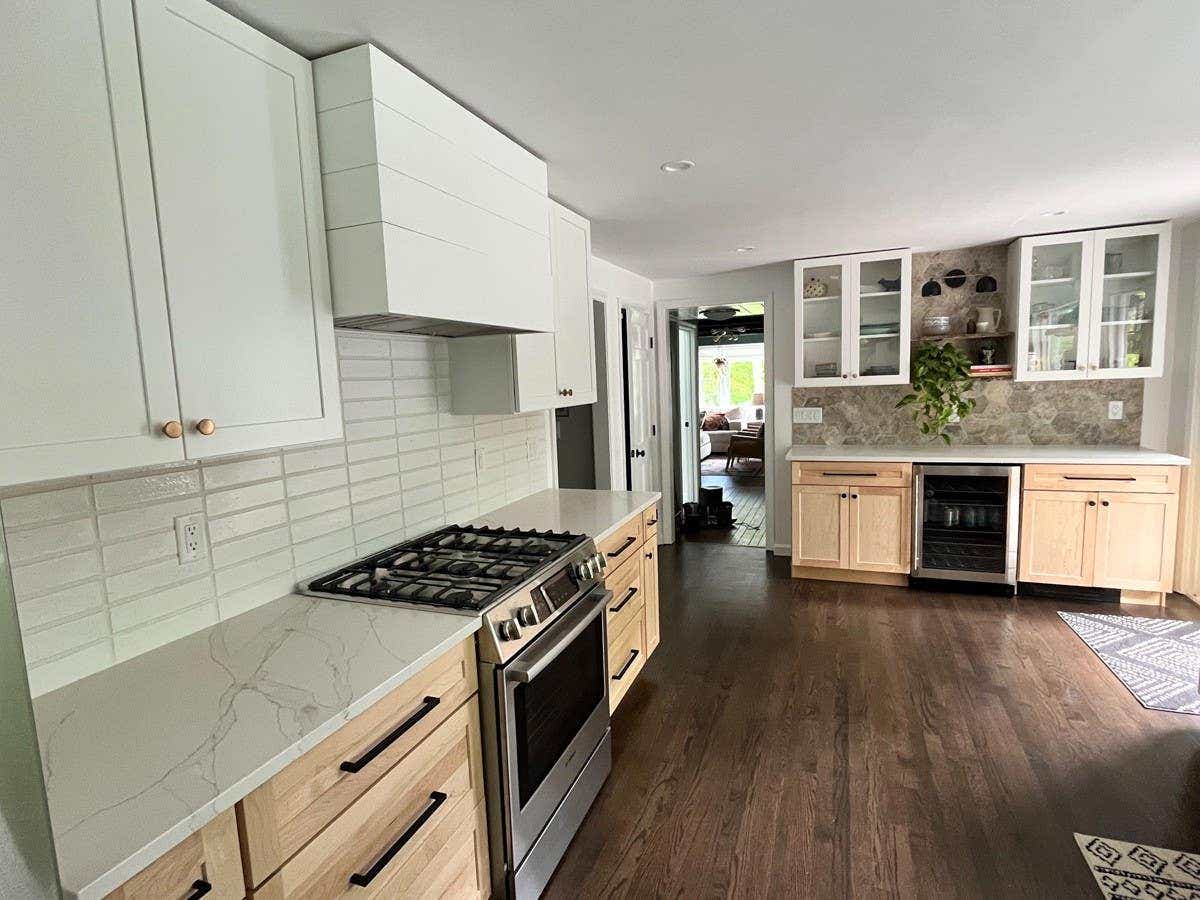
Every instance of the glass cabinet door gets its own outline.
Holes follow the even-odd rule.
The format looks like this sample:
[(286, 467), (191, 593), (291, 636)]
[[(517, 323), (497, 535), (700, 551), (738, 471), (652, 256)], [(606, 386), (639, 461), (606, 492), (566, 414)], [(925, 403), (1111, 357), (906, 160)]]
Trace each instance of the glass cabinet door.
[(1028, 279), (1027, 346), (1017, 350), (1024, 353), (1023, 368), (1031, 378), (1083, 377), (1086, 369), (1088, 310), (1086, 305), (1090, 290), (1091, 258), (1090, 235), (1060, 236), (1033, 240), (1023, 277)]
[(909, 348), (909, 305), (904, 301), (909, 295), (910, 268), (907, 255), (868, 254), (854, 257), (856, 298), (855, 311), (856, 346), (855, 367), (852, 377), (862, 381), (884, 383), (895, 380), (903, 372), (907, 372), (907, 355)]
[(1148, 369), (1161, 368), (1161, 361), (1157, 359), (1156, 332), (1163, 327), (1158, 310), (1159, 292), (1166, 287), (1160, 284), (1159, 259), (1164, 237), (1156, 231), (1149, 233), (1128, 233), (1136, 229), (1120, 229), (1113, 232), (1102, 232), (1097, 238), (1095, 267), (1098, 272), (1093, 288), (1091, 354), (1093, 367), (1110, 375), (1144, 375)]
[(818, 260), (798, 261), (795, 266), (796, 320), (797, 357), (800, 364), (796, 382), (840, 382), (849, 369), (843, 357), (843, 311), (846, 300), (846, 266), (843, 258), (826, 258)]

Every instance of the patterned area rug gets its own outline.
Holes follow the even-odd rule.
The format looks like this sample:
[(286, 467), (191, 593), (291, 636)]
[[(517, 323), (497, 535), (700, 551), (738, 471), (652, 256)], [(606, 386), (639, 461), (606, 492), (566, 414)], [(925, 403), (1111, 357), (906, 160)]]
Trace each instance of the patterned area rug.
[(1169, 898), (1173, 900), (1200, 900), (1200, 855), (1075, 833), (1076, 841), (1104, 896), (1110, 900), (1123, 900), (1137, 898)]
[(1200, 622), (1100, 614), (1059, 612), (1060, 616), (1130, 691), (1143, 706), (1151, 709), (1200, 715)]

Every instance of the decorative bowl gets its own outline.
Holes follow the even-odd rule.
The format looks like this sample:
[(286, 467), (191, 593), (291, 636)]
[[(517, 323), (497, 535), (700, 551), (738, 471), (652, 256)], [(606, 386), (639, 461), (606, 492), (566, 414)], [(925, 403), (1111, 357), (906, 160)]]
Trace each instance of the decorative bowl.
[(948, 315), (925, 316), (922, 321), (922, 330), (924, 334), (928, 336), (945, 335), (950, 333), (952, 326), (952, 317)]

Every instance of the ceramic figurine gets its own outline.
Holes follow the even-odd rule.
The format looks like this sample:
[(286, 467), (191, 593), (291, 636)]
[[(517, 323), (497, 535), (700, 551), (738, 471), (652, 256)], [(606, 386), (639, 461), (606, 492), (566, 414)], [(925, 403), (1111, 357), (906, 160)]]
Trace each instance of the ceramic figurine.
[(821, 281), (814, 277), (809, 277), (805, 283), (803, 293), (804, 298), (809, 299), (818, 298), (826, 296), (828, 292), (828, 288), (825, 282)]

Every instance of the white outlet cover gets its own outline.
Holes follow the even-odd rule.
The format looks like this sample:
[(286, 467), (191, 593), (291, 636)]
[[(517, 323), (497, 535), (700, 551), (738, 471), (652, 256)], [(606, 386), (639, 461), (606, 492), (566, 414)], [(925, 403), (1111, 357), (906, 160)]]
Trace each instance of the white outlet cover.
[(823, 421), (823, 408), (817, 407), (793, 407), (793, 422), (799, 424), (821, 424)]
[(1108, 404), (1108, 420), (1123, 420), (1123, 401), (1110, 401)]
[(181, 565), (196, 561), (205, 555), (205, 539), (204, 518), (202, 514), (196, 513), (189, 515), (177, 517), (174, 522), (176, 535), (178, 560)]

